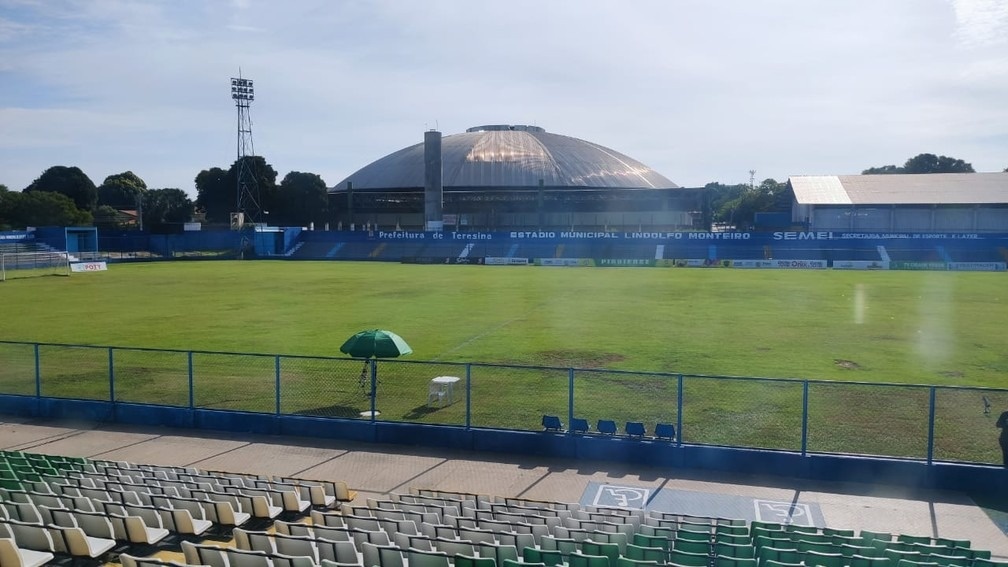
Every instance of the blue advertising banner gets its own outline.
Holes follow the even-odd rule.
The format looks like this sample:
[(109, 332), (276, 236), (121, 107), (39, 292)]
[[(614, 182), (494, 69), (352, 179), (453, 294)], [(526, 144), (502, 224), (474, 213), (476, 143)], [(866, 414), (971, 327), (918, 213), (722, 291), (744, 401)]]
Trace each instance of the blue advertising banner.
[(744, 242), (754, 244), (768, 244), (776, 242), (867, 240), (889, 241), (894, 240), (987, 240), (1008, 239), (1008, 234), (1000, 233), (898, 233), (815, 231), (741, 232), (630, 232), (568, 231), (547, 230), (541, 231), (477, 232), (446, 231), (442, 232), (378, 230), (362, 231), (319, 232), (313, 239), (311, 230), (303, 233), (306, 239), (353, 241), (424, 241), (433, 242), (446, 241), (465, 242), (488, 241), (542, 241), (547, 240), (572, 241), (627, 241), (680, 242), (691, 241), (728, 242)]

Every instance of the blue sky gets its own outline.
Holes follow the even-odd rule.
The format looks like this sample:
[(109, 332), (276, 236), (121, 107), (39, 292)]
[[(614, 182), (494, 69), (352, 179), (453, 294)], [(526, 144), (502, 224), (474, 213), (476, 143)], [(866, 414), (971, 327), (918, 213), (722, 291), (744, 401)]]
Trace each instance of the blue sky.
[(51, 165), (77, 165), (98, 184), (108, 175), (132, 169), (153, 188), (177, 187), (194, 194), (193, 179), (202, 168), (230, 166), (236, 155), (236, 116), (228, 81), (239, 72), (255, 81), (256, 99), (252, 107), (254, 147), (282, 176), (292, 170), (318, 173), (331, 186), (373, 160), (422, 140), (424, 130), (436, 127), (448, 136), (479, 124), (535, 124), (553, 132), (600, 143), (643, 162), (682, 186), (747, 182), (752, 168), (758, 180), (802, 174), (853, 174), (873, 165), (896, 164), (925, 151), (970, 161), (979, 172), (1008, 168), (1008, 3), (1003, 0), (670, 0), (598, 1), (349, 0), (231, 1), (0, 0), (0, 183), (19, 191)]

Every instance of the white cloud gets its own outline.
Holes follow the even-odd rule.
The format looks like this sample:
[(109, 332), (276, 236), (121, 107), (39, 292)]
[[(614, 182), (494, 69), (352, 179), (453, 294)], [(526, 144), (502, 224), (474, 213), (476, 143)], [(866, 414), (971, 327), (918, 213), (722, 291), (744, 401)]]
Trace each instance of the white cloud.
[(957, 24), (956, 37), (965, 47), (980, 47), (997, 45), (1008, 43), (1008, 4), (1002, 0), (952, 0)]
[[(682, 185), (747, 181), (750, 168), (761, 178), (806, 173), (855, 173), (870, 166), (901, 162), (921, 152), (945, 153), (972, 162), (979, 171), (1005, 168), (1006, 111), (1002, 100), (1008, 81), (1003, 46), (1006, 11), (1001, 2), (928, 0), (809, 2), (793, 0), (707, 2), (643, 0), (631, 3), (597, 0), (543, 2), (473, 3), (462, 0), (339, 2), (304, 0), (282, 3), (159, 3), (81, 0), (58, 3), (6, 2), (0, 18), (0, 183), (22, 188), (52, 164), (78, 165), (95, 178), (126, 169), (148, 173), (147, 185), (191, 188), (194, 175), (206, 167), (229, 165), (235, 154), (236, 119), (227, 81), (239, 71), (257, 82), (252, 112), (255, 147), (282, 175), (291, 170), (318, 172), (331, 185), (380, 156), (422, 140), (422, 131), (436, 123), (448, 135), (484, 123), (535, 123), (551, 131), (603, 144), (640, 160)], [(965, 47), (965, 38), (984, 38)]]

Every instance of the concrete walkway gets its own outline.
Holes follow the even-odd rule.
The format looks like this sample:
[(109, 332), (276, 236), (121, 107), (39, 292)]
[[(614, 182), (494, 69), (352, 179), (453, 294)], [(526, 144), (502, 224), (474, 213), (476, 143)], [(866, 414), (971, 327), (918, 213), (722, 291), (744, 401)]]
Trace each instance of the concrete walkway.
[(710, 510), (709, 515), (721, 515), (778, 520), (774, 515), (831, 527), (971, 540), (974, 548), (991, 550), (995, 559), (1008, 560), (1008, 536), (965, 493), (903, 490), (897, 488), (859, 484), (820, 483), (800, 480), (650, 468), (611, 462), (587, 462), (514, 455), (468, 453), (406, 446), (364, 444), (340, 440), (310, 439), (105, 424), (37, 421), (0, 417), (0, 448), (52, 454), (267, 475), (299, 476), (304, 478), (342, 480), (359, 493), (356, 501), (422, 488), (548, 500), (655, 508), (684, 512)]

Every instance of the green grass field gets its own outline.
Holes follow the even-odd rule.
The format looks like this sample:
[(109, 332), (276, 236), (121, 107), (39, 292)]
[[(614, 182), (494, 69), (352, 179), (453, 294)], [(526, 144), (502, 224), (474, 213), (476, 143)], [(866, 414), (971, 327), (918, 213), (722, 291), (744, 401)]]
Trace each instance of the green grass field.
[(116, 264), (106, 273), (12, 280), (0, 286), (4, 315), (0, 338), (6, 340), (333, 356), (344, 339), (358, 330), (375, 327), (393, 329), (410, 341), (416, 359), (622, 369), (644, 371), (950, 385), (1003, 386), (1008, 365), (1005, 325), (1008, 320), (1008, 288), (1003, 274), (986, 273), (793, 271), (609, 268), (604, 269), (402, 265), (381, 263), (223, 262)]
[[(380, 363), (382, 418), (457, 424), (464, 419), (464, 403), (433, 411), (426, 407), (426, 384), (432, 376), (464, 371), (451, 363), (463, 362), (600, 369), (576, 375), (575, 408), (588, 419), (674, 421), (677, 384), (669, 378), (601, 371), (609, 370), (910, 384), (1004, 387), (1008, 361), (1004, 327), (1008, 312), (1004, 274), (978, 273), (430, 266), (377, 263), (201, 261), (110, 265), (109, 272), (15, 279), (0, 284), (3, 313), (0, 340), (193, 350), (341, 357), (338, 346), (357, 330), (386, 327), (402, 335), (415, 350), (406, 360), (445, 363), (433, 366), (394, 361)], [(819, 384), (810, 388), (809, 444), (813, 450), (920, 456), (926, 451), (927, 389)], [(793, 449), (800, 445), (801, 383), (686, 379), (683, 435), (690, 441)], [(567, 371), (473, 366), (473, 425), (536, 429), (541, 413), (567, 414)], [(282, 411), (295, 413), (354, 416), (370, 402), (358, 392), (358, 362), (284, 358)], [(196, 405), (273, 412), (274, 358), (196, 356), (197, 375), (216, 377), (199, 384)], [(979, 391), (939, 392), (936, 456), (994, 463), (997, 431), (982, 411)], [(128, 351), (116, 354), (117, 399), (187, 404), (185, 354)], [(108, 399), (106, 351), (44, 347), (46, 395)], [(7, 370), (0, 371), (0, 389), (28, 388), (23, 376), (32, 373), (24, 353), (0, 349)], [(997, 411), (1008, 408), (1008, 395), (991, 395)]]

